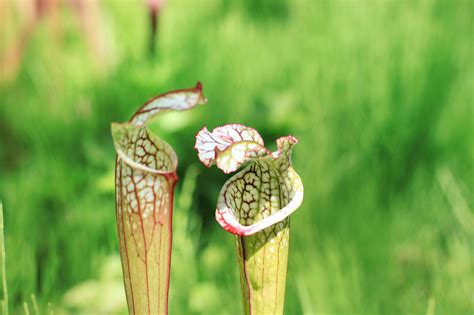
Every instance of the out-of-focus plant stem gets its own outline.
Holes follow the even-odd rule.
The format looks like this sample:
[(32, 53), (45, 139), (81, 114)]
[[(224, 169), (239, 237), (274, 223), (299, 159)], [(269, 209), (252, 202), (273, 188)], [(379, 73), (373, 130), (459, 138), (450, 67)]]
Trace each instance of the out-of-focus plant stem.
[(3, 208), (3, 204), (1, 200), (0, 201), (0, 235), (1, 257), (2, 279), (3, 292), (2, 307), (2, 314), (8, 315), (9, 311), (8, 306), (8, 293), (6, 273), (6, 257), (5, 244), (4, 231)]

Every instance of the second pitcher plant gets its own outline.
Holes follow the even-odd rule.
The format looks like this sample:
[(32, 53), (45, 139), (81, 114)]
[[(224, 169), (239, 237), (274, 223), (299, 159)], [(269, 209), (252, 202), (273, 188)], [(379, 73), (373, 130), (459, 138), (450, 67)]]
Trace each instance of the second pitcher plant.
[(272, 153), (265, 148), (263, 140), (256, 130), (242, 125), (231, 124), (213, 129), (211, 133), (205, 127), (196, 135), (196, 146), (200, 160), (207, 166), (215, 164), (225, 173), (231, 173), (242, 167), (241, 171), (232, 176), (224, 185), (219, 195), (215, 218), (225, 230), (236, 235), (236, 242), (245, 314), (283, 314), (288, 255), (289, 243), (289, 215), (299, 207), (303, 199), (303, 186), (300, 178), (291, 166), (291, 153), (293, 146), (299, 141), (291, 135), (277, 139), (277, 151)]

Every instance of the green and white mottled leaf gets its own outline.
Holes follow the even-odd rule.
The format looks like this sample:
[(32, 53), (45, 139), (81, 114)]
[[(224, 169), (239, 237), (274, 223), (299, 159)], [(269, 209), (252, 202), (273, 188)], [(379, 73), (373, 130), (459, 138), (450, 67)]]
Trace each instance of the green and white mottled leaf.
[(159, 96), (154, 97), (145, 103), (131, 118), (130, 122), (138, 127), (145, 125), (146, 123), (150, 123), (150, 119), (160, 113), (167, 111), (181, 111), (190, 109), (198, 105), (204, 104), (207, 102), (202, 93), (202, 85), (199, 81), (194, 88), (177, 90), (159, 95)]
[(195, 88), (170, 92), (151, 99), (134, 114), (128, 123), (112, 123), (112, 135), (117, 153), (116, 162), (116, 215), (121, 257), (124, 276), (124, 281), (129, 313), (138, 315), (147, 314), (168, 314), (168, 297), (171, 253), (173, 196), (176, 179), (177, 157), (171, 146), (150, 131), (147, 126), (151, 119), (161, 112), (173, 110), (187, 110), (205, 102), (202, 92), (202, 87), (199, 82)]
[(196, 141), (195, 148), (197, 149), (199, 158), (203, 164), (208, 167), (215, 163), (222, 170), (227, 173), (237, 170), (240, 165), (252, 158), (265, 155), (269, 152), (265, 149), (263, 140), (256, 130), (252, 128), (237, 124), (230, 124), (215, 128), (211, 133), (205, 126), (200, 130), (196, 136)]
[[(227, 181), (221, 191), (216, 212), (216, 218), (223, 228), (237, 235), (250, 235), (262, 230), (286, 218), (300, 206), (303, 198), (303, 186), (298, 175), (291, 167), (291, 150), (298, 141), (293, 136), (282, 137), (277, 140), (278, 151), (272, 153), (267, 150), (260, 135), (252, 128), (237, 124), (230, 124), (213, 129), (212, 133), (205, 127), (198, 132), (195, 145), (201, 162), (207, 166), (214, 164), (226, 173), (233, 172), (245, 163), (251, 161), (250, 165)], [(278, 207), (268, 215), (266, 209), (260, 209), (263, 204), (258, 203), (267, 198), (281, 200), (285, 196), (286, 202), (278, 203)], [(267, 187), (267, 183), (272, 183), (272, 190)]]

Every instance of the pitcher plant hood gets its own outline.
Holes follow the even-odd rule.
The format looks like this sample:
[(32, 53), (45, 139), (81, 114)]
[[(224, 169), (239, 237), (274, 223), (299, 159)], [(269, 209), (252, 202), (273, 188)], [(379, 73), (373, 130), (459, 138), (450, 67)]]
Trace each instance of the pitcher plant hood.
[(219, 195), (216, 213), (216, 220), (225, 230), (240, 236), (252, 235), (284, 220), (299, 208), (303, 200), (303, 185), (301, 179), (292, 167), (291, 160), (291, 152), (298, 140), (291, 135), (277, 139), (277, 151), (271, 152), (265, 148), (263, 139), (255, 129), (239, 124), (228, 124), (214, 129), (211, 133), (205, 126), (197, 133), (195, 147), (202, 163), (208, 167), (214, 164), (225, 173), (231, 173), (243, 167), (241, 171), (232, 176), (224, 185)]

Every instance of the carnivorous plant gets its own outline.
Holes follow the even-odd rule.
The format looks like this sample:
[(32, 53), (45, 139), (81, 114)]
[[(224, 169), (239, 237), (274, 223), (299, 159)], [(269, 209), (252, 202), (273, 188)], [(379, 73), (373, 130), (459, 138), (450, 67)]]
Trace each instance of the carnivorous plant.
[(236, 235), (236, 242), (244, 310), (245, 314), (283, 314), (290, 231), (289, 216), (301, 205), (303, 198), (303, 185), (299, 176), (292, 167), (291, 154), (293, 147), (298, 141), (294, 136), (281, 137), (277, 141), (277, 151), (271, 152), (265, 148), (263, 140), (256, 130), (239, 124), (230, 124), (216, 128), (211, 133), (205, 126), (196, 136), (196, 148), (201, 162), (208, 167), (214, 164), (226, 174), (241, 169), (224, 184), (219, 195), (215, 214), (218, 222), (223, 229)]
[(112, 134), (116, 152), (116, 218), (127, 303), (130, 314), (168, 314), (168, 295), (170, 276), (172, 229), (173, 192), (177, 179), (177, 157), (171, 146), (150, 131), (147, 125), (155, 116), (167, 111), (178, 111), (187, 110), (206, 102), (202, 92), (202, 85), (198, 82), (194, 88), (174, 91), (160, 95), (149, 100), (126, 123), (112, 123)]

